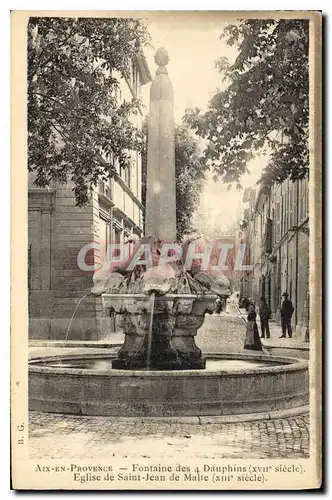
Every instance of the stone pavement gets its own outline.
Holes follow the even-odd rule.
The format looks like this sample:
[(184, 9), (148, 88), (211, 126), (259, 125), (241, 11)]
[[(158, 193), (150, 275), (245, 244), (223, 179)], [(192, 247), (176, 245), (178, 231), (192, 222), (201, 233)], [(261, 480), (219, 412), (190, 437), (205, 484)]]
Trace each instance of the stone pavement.
[(116, 417), (98, 417), (59, 415), (30, 412), (29, 441), (29, 451), (31, 458), (49, 459), (56, 458), (124, 458), (137, 459), (141, 458), (176, 459), (205, 458), (209, 459), (264, 458), (305, 458), (309, 456), (309, 419), (308, 415), (265, 421), (240, 422), (225, 424), (190, 424), (175, 420), (167, 422), (156, 419), (120, 419)]
[[(191, 458), (285, 458), (308, 457), (309, 449), (309, 418), (306, 414), (277, 419), (240, 422), (200, 424), (178, 419), (167, 421), (156, 418), (142, 419), (121, 419), (114, 417), (92, 417), (30, 412), (29, 441), (29, 451), (33, 458), (104, 458), (112, 456), (119, 458), (141, 458), (146, 457), (186, 459)], [(219, 315), (207, 316), (204, 324), (197, 334), (197, 344), (205, 353), (222, 352), (242, 352), (245, 333), (245, 326), (234, 306), (230, 305), (227, 311)], [(30, 349), (30, 357), (39, 356), (91, 352), (114, 352), (115, 346), (122, 342), (123, 336), (114, 333), (107, 341), (75, 344), (71, 343), (66, 347), (59, 347), (61, 343), (48, 343), (43, 347), (35, 342)], [(272, 331), (271, 341), (276, 337)]]

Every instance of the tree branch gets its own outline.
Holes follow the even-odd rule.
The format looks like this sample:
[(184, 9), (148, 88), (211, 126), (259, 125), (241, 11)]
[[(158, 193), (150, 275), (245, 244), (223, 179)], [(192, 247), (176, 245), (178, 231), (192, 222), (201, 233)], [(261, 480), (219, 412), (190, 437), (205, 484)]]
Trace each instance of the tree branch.
[[(70, 142), (69, 136), (68, 136), (64, 133), (60, 124), (55, 125), (54, 121), (52, 121), (52, 125), (54, 128), (61, 136), (64, 140), (72, 145), (78, 150), (76, 144), (71, 141)], [(95, 152), (96, 156), (103, 166), (108, 168), (113, 167), (114, 169), (113, 165), (104, 160), (104, 158), (97, 152)], [(58, 128), (59, 126), (60, 128), (60, 129)]]
[[(36, 67), (34, 71), (33, 71), (29, 73), (28, 71), (28, 80), (33, 78), (37, 72), (40, 68), (47, 65), (51, 61), (54, 56), (54, 53), (52, 53), (52, 54), (45, 62), (41, 63)], [(68, 41), (72, 35), (72, 33), (70, 33), (65, 39), (64, 41), (57, 46), (57, 50), (58, 49), (68, 42)], [(44, 49), (43, 51), (44, 51), (52, 44), (48, 44)]]
[(46, 95), (39, 92), (31, 92), (32, 95), (38, 95), (46, 99), (46, 100), (50, 100), (55, 102), (55, 103), (59, 104), (64, 107), (66, 107), (64, 103), (63, 103), (57, 99), (53, 97), (49, 96)]

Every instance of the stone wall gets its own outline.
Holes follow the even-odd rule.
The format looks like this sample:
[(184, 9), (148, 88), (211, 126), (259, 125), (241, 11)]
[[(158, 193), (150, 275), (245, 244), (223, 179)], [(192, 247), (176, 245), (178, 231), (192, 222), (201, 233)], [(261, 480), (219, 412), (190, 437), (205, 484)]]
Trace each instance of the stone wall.
[[(29, 234), (29, 337), (33, 338), (61, 340), (65, 337), (68, 325), (76, 305), (82, 296), (90, 291), (92, 284), (92, 273), (80, 269), (77, 263), (78, 253), (83, 246), (89, 243), (98, 242), (98, 231), (94, 225), (94, 216), (97, 209), (93, 204), (83, 209), (76, 207), (71, 186), (66, 185), (50, 191), (38, 189), (29, 189), (29, 212), (28, 216)], [(87, 297), (75, 314), (70, 334), (70, 340), (80, 339), (84, 340), (97, 339), (101, 337), (101, 308), (100, 299), (93, 297)], [(96, 249), (90, 257), (90, 263), (99, 259)]]

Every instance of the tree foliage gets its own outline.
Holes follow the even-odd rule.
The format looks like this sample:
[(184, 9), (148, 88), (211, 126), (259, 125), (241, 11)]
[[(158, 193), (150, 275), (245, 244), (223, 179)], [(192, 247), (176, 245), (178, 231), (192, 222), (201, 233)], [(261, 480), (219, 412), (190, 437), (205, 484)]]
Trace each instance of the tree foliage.
[(177, 238), (180, 241), (184, 235), (193, 231), (192, 221), (192, 217), (199, 204), (201, 192), (203, 188), (203, 183), (205, 178), (206, 164), (200, 151), (199, 142), (190, 133), (186, 127), (177, 126), (175, 134), (175, 162), (176, 184), (176, 210), (177, 232)]
[(210, 101), (206, 112), (202, 113), (198, 108), (187, 110), (184, 119), (198, 134), (208, 140), (204, 155), (216, 177), (220, 177), (226, 183), (236, 182), (240, 189), (240, 178), (248, 171), (247, 164), (257, 153), (266, 152), (270, 153), (270, 160), (262, 175), (261, 181), (268, 185), (277, 182), (281, 182), (288, 177), (294, 180), (308, 176), (309, 156), (308, 146), (309, 120), (309, 85), (308, 64), (309, 22), (305, 20), (242, 20), (236, 25), (228, 25), (221, 36), (227, 44), (238, 48), (238, 54), (234, 62), (230, 63), (224, 56), (215, 63), (226, 84), (225, 90), (218, 90)]
[(131, 121), (131, 115), (139, 113), (139, 101), (135, 98), (127, 102), (118, 103), (117, 94), (120, 78), (129, 78), (132, 60), (140, 52), (143, 45), (149, 41), (148, 33), (140, 20), (121, 18), (36, 18), (29, 19), (28, 33), (28, 169), (36, 174), (36, 184), (41, 187), (49, 186), (52, 181), (68, 182), (73, 181), (77, 204), (81, 206), (88, 201), (91, 188), (102, 178), (106, 179), (114, 174), (116, 160), (123, 167), (130, 166), (130, 151), (142, 149), (142, 136)]
[[(175, 126), (175, 163), (176, 185), (176, 214), (177, 240), (181, 241), (184, 235), (194, 231), (192, 220), (193, 215), (198, 206), (207, 168), (204, 159), (202, 155), (199, 141), (187, 127), (183, 126)], [(142, 155), (142, 202), (145, 206), (146, 196), (147, 152), (147, 123), (145, 122), (143, 127), (143, 131), (146, 138), (145, 149)]]

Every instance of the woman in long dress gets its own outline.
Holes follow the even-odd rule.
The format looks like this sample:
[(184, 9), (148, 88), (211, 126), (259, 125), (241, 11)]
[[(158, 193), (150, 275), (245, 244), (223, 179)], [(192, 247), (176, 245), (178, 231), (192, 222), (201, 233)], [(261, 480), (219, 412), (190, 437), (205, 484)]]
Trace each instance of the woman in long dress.
[(263, 350), (262, 345), (260, 338), (256, 321), (256, 317), (257, 315), (255, 311), (255, 306), (251, 305), (249, 307), (249, 313), (247, 317), (246, 334), (244, 346), (244, 349), (255, 350)]

